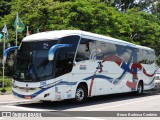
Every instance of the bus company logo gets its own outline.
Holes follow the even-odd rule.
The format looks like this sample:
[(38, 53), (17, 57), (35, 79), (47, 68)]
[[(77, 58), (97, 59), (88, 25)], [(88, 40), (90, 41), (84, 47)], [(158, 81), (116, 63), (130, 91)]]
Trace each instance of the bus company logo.
[[(47, 84), (45, 83), (45, 85), (41, 85), (42, 89), (43, 88), (51, 87), (58, 84), (63, 80), (61, 79), (59, 80), (58, 80), (52, 83)], [(42, 81), (44, 82), (46, 81)]]
[(46, 81), (42, 81), (41, 83), (40, 81), (40, 86), (45, 86), (46, 85)]
[(2, 117), (12, 117), (11, 114), (11, 112), (2, 112)]
[(10, 112), (6, 111), (8, 112), (2, 112), (2, 120), (4, 118), (17, 117), (17, 118), (22, 117), (35, 117), (33, 118), (38, 117), (42, 117), (42, 113), (38, 112), (16, 112), (18, 111), (14, 112)]

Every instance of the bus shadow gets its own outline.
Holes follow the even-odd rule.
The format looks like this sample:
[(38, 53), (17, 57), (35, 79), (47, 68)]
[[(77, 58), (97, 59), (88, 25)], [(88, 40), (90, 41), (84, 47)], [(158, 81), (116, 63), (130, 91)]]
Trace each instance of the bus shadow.
[(47, 102), (38, 103), (22, 104), (16, 106), (19, 106), (28, 108), (45, 109), (43, 110), (54, 111), (63, 111), (75, 108), (81, 107), (85, 107), (95, 105), (108, 103), (121, 101), (133, 99), (138, 98), (142, 98), (154, 95), (156, 94), (149, 94), (150, 93), (147, 93), (147, 92), (140, 96), (137, 96), (132, 93), (126, 93), (116, 94), (108, 95), (98, 96), (90, 98), (88, 98), (86, 102), (79, 104), (76, 103), (71, 100), (56, 101), (52, 102), (47, 101)]

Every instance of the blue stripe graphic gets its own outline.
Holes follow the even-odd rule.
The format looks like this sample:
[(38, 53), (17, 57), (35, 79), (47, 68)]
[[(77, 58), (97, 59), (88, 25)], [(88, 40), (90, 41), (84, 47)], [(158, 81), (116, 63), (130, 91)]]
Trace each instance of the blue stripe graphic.
[(40, 90), (35, 93), (31, 95), (24, 95), (17, 93), (16, 92), (12, 90), (12, 93), (16, 96), (20, 97), (21, 98), (25, 98), (25, 96), (31, 96), (31, 98), (34, 98), (43, 92), (55, 86), (60, 85), (75, 85), (78, 83), (76, 82), (72, 82), (62, 81), (54, 85), (47, 88), (41, 88), (41, 90)]

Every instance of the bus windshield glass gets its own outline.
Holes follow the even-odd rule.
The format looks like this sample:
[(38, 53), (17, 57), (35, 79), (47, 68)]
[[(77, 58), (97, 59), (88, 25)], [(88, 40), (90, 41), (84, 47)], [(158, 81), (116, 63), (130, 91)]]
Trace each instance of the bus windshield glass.
[[(20, 47), (20, 48), (17, 53), (16, 59), (14, 65), (14, 72), (13, 79), (18, 80), (16, 81), (31, 82), (35, 82), (47, 80), (55, 78), (63, 75), (68, 73), (72, 71), (73, 63), (77, 47), (80, 37), (75, 35), (71, 36), (67, 36), (56, 40), (44, 41), (24, 42), (22, 42), (22, 44)], [(57, 44), (72, 44), (72, 46), (70, 47), (65, 48), (60, 48), (56, 50), (54, 54), (55, 56), (55, 58), (54, 59), (50, 61), (48, 58), (48, 52), (50, 48)]]
[(48, 51), (50, 48), (51, 47), (56, 44), (58, 40), (54, 40), (50, 41), (46, 41), (30, 42), (23, 42), (19, 50), (18, 51), (14, 66), (14, 77), (16, 80), (25, 81), (40, 81), (44, 79), (44, 78), (46, 79), (53, 78), (53, 75), (54, 61), (49, 61), (48, 58)]

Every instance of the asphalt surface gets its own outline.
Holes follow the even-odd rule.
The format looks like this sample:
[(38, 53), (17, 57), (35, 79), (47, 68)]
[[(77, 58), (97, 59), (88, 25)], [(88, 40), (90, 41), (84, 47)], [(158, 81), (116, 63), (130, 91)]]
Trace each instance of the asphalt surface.
[[(50, 116), (58, 116), (60, 117), (56, 118), (47, 117), (47, 119), (68, 119), (70, 120), (75, 119), (79, 120), (86, 119), (91, 120), (89, 119), (96, 120), (105, 120), (119, 119), (128, 120), (128, 118), (129, 117), (106, 117), (104, 113), (102, 117), (101, 116), (95, 117), (98, 112), (101, 111), (105, 111), (108, 115), (107, 111), (120, 111), (118, 112), (125, 111), (160, 111), (160, 96), (159, 94), (155, 94), (145, 93), (144, 95), (140, 96), (136, 96), (130, 93), (126, 93), (124, 94), (119, 94), (102, 96), (90, 98), (86, 102), (82, 104), (78, 104), (74, 103), (70, 100), (61, 101), (57, 102), (53, 102), (33, 103), (14, 104), (6, 105), (0, 105), (0, 111), (31, 111), (29, 112), (37, 111), (35, 112), (43, 111), (44, 114)], [(152, 117), (154, 118), (148, 117), (130, 117), (129, 119), (144, 120), (148, 119), (151, 120), (156, 119), (154, 120), (159, 120), (160, 118), (158, 117)], [(90, 113), (88, 117), (81, 115), (81, 112), (74, 112), (76, 111), (81, 111), (86, 113)], [(79, 116), (73, 117), (73, 113), (78, 114), (79, 114)], [(1, 117), (0, 119), (10, 119), (12, 118)], [(33, 119), (41, 119), (45, 119), (43, 118), (36, 117)], [(64, 111), (74, 111), (72, 112), (62, 112)], [(54, 111), (59, 111), (57, 112), (52, 112)], [(26, 119), (28, 118), (24, 118), (22, 119)], [(20, 119), (19, 116), (18, 119)]]

